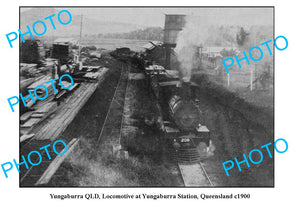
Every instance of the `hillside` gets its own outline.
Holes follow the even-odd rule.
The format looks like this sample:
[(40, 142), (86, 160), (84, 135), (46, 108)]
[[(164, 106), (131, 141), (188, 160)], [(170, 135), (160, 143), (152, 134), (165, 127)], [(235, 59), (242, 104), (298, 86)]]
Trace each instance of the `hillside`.
[[(56, 15), (53, 19), (55, 25), (57, 29), (54, 31), (51, 25), (50, 20), (44, 20), (44, 18), (50, 15), (55, 14), (57, 15), (60, 9), (46, 8), (34, 8), (27, 10), (20, 12), (20, 21), (21, 31), (26, 32), (26, 25), (32, 26), (33, 23), (38, 20), (43, 20), (46, 24), (48, 28), (45, 36), (79, 36), (80, 31), (81, 15), (76, 15), (72, 14), (72, 9), (68, 9), (72, 15), (72, 22), (67, 25), (61, 25), (58, 21)], [(83, 17), (83, 29), (82, 34), (85, 35), (97, 34), (118, 33), (125, 33), (136, 30), (145, 28), (146, 27), (134, 24), (118, 22), (110, 21), (110, 22), (93, 19)], [(42, 32), (43, 28), (38, 24), (36, 28), (37, 32)]]

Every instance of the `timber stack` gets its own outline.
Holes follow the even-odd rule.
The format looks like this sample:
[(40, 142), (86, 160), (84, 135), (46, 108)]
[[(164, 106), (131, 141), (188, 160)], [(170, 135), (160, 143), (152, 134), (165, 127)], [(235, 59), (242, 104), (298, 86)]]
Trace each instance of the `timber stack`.
[[(48, 97), (42, 100), (36, 99), (34, 103), (31, 98), (25, 99), (26, 107), (21, 103), (20, 106), (20, 133), (21, 137), (20, 142), (23, 144), (31, 139), (42, 140), (54, 140), (64, 131), (97, 88), (100, 82), (104, 81), (105, 75), (109, 69), (107, 66), (101, 66), (100, 60), (102, 55), (96, 51), (87, 53), (88, 48), (84, 48), (85, 54), (82, 54), (80, 60), (76, 52), (76, 48), (67, 42), (55, 44), (47, 51), (39, 40), (27, 40), (21, 47), (20, 82), (20, 90), (25, 98), (29, 93), (34, 94), (35, 88), (39, 85), (44, 85), (49, 93), (47, 95), (44, 89), (37, 89), (36, 94), (40, 97)], [(48, 82), (53, 79), (58, 79), (64, 74), (68, 74), (73, 78), (74, 82), (72, 87), (67, 89), (62, 89), (57, 83), (56, 87), (57, 91), (55, 91), (54, 86)], [(66, 88), (72, 84), (64, 78), (61, 82)], [(90, 66), (87, 62), (91, 61), (90, 55), (93, 60), (93, 66)]]

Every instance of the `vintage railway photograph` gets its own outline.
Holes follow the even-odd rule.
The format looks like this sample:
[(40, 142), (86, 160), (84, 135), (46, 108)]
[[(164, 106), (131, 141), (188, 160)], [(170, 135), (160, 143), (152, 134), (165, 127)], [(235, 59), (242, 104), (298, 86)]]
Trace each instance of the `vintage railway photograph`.
[[(268, 151), (260, 147), (274, 140), (274, 54), (269, 54), (267, 46), (261, 44), (274, 38), (274, 7), (268, 7), (25, 7), (20, 8), (20, 31), (24, 33), (19, 40), (20, 48), (20, 92), (24, 98), (20, 103), (20, 163), (24, 155), (28, 165), (20, 164), (19, 187), (274, 187), (274, 157), (270, 159)], [(239, 162), (226, 174), (222, 163), (236, 158)], [(250, 161), (248, 154), (252, 149), (259, 149), (263, 154), (264, 160), (256, 165), (261, 156), (254, 152)], [(233, 65), (226, 70), (222, 61), (229, 57), (234, 59)], [(260, 58), (258, 49), (248, 52), (254, 46), (260, 47), (264, 54), (261, 60), (250, 60)], [(269, 49), (274, 52), (274, 43), (269, 41)], [(59, 140), (65, 141), (67, 148), (61, 143), (53, 144)], [(28, 33), (28, 25), (33, 34)], [(39, 149), (48, 145), (49, 149)], [(247, 156), (248, 166), (243, 155)], [(57, 79), (53, 84), (48, 82)], [(269, 152), (274, 153), (272, 146)]]

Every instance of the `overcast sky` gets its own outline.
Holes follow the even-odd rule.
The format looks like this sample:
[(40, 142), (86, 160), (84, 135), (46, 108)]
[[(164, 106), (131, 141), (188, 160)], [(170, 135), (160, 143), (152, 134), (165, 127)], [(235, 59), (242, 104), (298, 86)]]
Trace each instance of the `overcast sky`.
[[(229, 25), (245, 25), (243, 24), (252, 25), (273, 25), (273, 8), (67, 8), (72, 14), (81, 15), (81, 14), (89, 18), (105, 21), (132, 23), (139, 25), (148, 26), (157, 26), (164, 27), (164, 14), (181, 14), (197, 16), (212, 24)], [(28, 8), (24, 9), (28, 11)], [(56, 8), (60, 10), (62, 8)]]

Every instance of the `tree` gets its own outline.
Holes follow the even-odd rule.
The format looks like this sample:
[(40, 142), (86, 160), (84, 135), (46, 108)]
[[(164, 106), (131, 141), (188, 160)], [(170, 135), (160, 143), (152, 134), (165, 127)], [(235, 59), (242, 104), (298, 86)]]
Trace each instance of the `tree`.
[(237, 43), (239, 46), (243, 46), (248, 37), (250, 33), (246, 32), (242, 26), (240, 29), (240, 31), (241, 32), (237, 33), (236, 37)]

